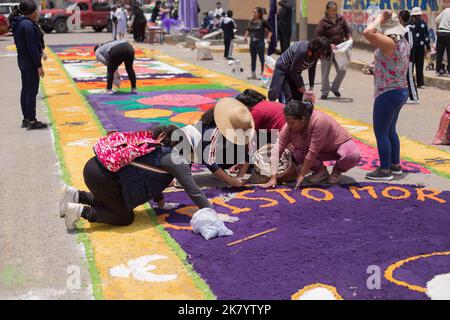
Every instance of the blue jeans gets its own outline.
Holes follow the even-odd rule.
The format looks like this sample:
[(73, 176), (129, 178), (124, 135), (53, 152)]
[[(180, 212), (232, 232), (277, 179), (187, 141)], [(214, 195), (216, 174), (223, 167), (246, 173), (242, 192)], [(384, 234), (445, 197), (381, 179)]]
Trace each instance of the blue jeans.
[(390, 169), (391, 164), (400, 164), (400, 142), (396, 130), (396, 125), (399, 115), (401, 109), (406, 102), (408, 97), (408, 89), (405, 88), (386, 92), (380, 95), (375, 99), (373, 113), (373, 125), (375, 134), (377, 141), (377, 146), (382, 170), (383, 169)]
[(265, 50), (265, 43), (263, 38), (262, 40), (258, 41), (251, 41), (250, 44), (251, 64), (251, 71), (255, 73), (256, 69), (257, 58), (258, 56), (261, 64), (261, 73), (262, 73), (264, 69), (265, 57), (264, 58)]

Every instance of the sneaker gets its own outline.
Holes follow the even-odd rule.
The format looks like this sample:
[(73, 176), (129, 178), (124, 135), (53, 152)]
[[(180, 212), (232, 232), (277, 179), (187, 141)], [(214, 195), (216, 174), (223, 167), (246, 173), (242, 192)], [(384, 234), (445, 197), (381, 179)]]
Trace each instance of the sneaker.
[(335, 96), (339, 98), (340, 96), (341, 98), (341, 95), (339, 91), (337, 89), (336, 91), (332, 91)]
[(21, 127), (23, 128), (27, 128), (29, 124), (29, 120), (25, 119), (24, 120), (23, 118)]
[(403, 171), (401, 166), (400, 164), (398, 165), (391, 165), (391, 174), (394, 175), (402, 175), (403, 173)]
[(246, 79), (251, 80), (261, 80), (257, 78), (256, 74), (253, 73), (253, 74)]
[(418, 100), (414, 100), (408, 99), (406, 103), (407, 104), (418, 104), (421, 102)]
[(319, 171), (315, 172), (311, 175), (308, 177), (310, 182), (314, 184), (318, 183), (328, 178), (329, 176), (328, 170), (325, 168), (324, 168)]
[(417, 87), (420, 89), (426, 89), (426, 86), (424, 85)]
[(393, 180), (394, 178), (391, 172), (386, 172), (380, 169), (382, 168), (378, 167), (376, 170), (367, 174), (366, 175), (366, 179), (372, 180), (389, 181)]
[(63, 218), (65, 217), (65, 213), (67, 205), (70, 203), (79, 203), (79, 191), (76, 189), (70, 186), (66, 185), (65, 189), (60, 200), (59, 209), (60, 207), (60, 217)]
[(39, 121), (35, 120), (36, 121), (29, 121), (28, 123), (27, 130), (35, 130), (44, 129), (48, 127), (48, 125)]
[(321, 95), (320, 99), (323, 100), (327, 100), (328, 98), (328, 96), (326, 95)]
[(332, 174), (328, 177), (327, 182), (330, 184), (338, 184), (340, 181), (342, 173), (341, 175), (341, 173), (334, 170), (333, 170)]
[(131, 94), (137, 94), (138, 93), (137, 88), (133, 88), (131, 91)]
[(65, 221), (66, 227), (68, 231), (73, 231), (77, 229), (76, 224), (79, 220), (81, 217), (82, 212), (84, 208), (84, 205), (80, 204), (72, 203), (68, 203), (66, 207), (65, 214)]
[(113, 95), (115, 92), (111, 89), (107, 89), (105, 92), (105, 94), (109, 95)]

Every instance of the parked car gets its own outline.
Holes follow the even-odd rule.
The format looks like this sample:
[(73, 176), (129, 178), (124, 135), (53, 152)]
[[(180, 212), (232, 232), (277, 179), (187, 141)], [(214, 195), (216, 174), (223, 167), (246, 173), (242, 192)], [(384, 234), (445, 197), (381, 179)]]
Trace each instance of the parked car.
[(58, 8), (43, 10), (40, 11), (39, 23), (43, 30), (48, 33), (52, 32), (54, 30), (58, 33), (64, 33), (68, 31), (67, 21), (72, 13), (66, 10), (71, 6), (76, 5), (80, 10), (81, 28), (92, 27), (97, 32), (101, 32), (106, 28), (111, 31), (111, 25), (109, 19), (111, 9), (108, 2), (101, 2), (89, 0), (72, 0), (68, 2), (65, 2), (63, 8)]
[(5, 15), (1, 15), (0, 13), (0, 35), (2, 35), (6, 34), (9, 30), (9, 23), (7, 17)]

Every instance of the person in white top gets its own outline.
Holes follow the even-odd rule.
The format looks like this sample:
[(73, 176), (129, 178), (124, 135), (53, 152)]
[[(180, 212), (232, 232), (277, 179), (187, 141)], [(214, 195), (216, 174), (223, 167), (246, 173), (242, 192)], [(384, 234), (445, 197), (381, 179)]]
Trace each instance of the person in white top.
[(119, 39), (123, 39), (127, 30), (127, 10), (126, 10), (124, 5), (122, 4), (120, 8), (116, 10), (115, 16), (117, 19), (117, 31), (116, 31), (119, 37)]
[(437, 51), (436, 72), (440, 75), (446, 74), (442, 63), (445, 50), (447, 53), (447, 72), (450, 76), (450, 6), (448, 3), (444, 8), (444, 9), (436, 19), (438, 36), (437, 37), (437, 45), (436, 49)]
[(214, 11), (214, 16), (215, 18), (218, 14), (221, 18), (224, 11), (223, 7), (222, 9), (222, 4), (221, 2), (217, 2), (216, 5), (216, 9)]

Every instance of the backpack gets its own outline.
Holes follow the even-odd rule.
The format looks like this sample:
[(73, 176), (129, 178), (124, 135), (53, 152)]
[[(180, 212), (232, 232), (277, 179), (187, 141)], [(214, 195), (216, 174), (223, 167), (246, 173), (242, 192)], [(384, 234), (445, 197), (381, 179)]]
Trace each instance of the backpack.
[(156, 146), (160, 145), (159, 141), (154, 139), (151, 132), (147, 131), (127, 132), (118, 132), (114, 131), (107, 134), (107, 135), (99, 139), (93, 148), (97, 158), (106, 169), (112, 172), (116, 172), (126, 165), (133, 164), (132, 161), (137, 158), (150, 153), (155, 150)]

